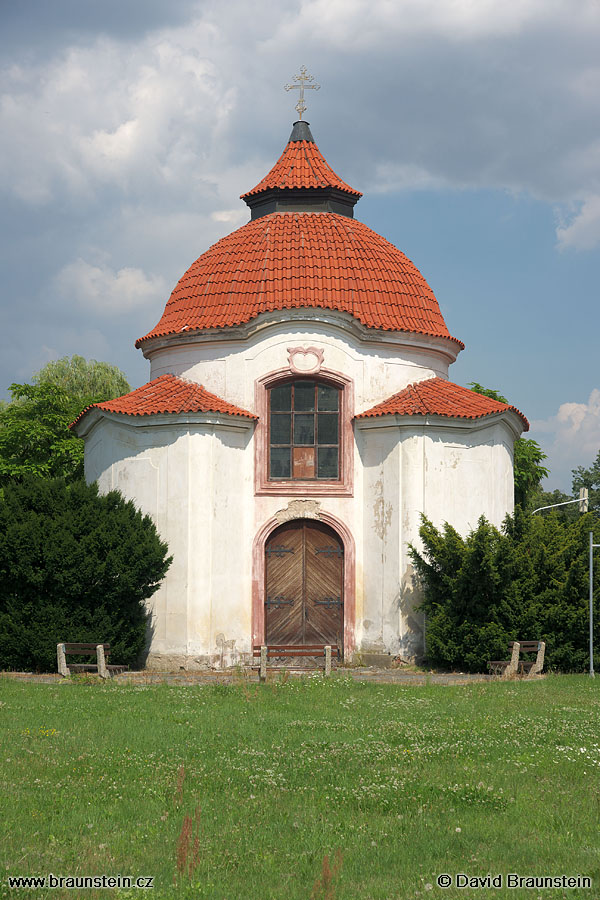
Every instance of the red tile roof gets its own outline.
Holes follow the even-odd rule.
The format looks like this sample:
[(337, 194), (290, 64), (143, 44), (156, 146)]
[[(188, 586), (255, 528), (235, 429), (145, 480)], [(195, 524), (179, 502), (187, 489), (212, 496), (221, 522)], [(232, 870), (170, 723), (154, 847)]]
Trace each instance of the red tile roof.
[(357, 419), (362, 418), (389, 415), (434, 415), (446, 417), (474, 419), (509, 410), (514, 411), (522, 420), (525, 431), (529, 430), (529, 423), (525, 416), (514, 406), (497, 401), (446, 380), (437, 377), (411, 384), (403, 390), (368, 410), (357, 415)]
[(322, 308), (347, 312), (369, 328), (447, 337), (463, 347), (462, 342), (450, 336), (433, 292), (415, 265), (397, 248), (365, 225), (352, 218), (332, 213), (278, 212), (255, 219), (222, 239), (196, 260), (178, 282), (156, 327), (136, 342), (136, 347), (151, 338), (188, 331), (228, 327), (248, 322), (262, 312), (295, 308)]
[(93, 404), (82, 411), (70, 427), (79, 422), (88, 411), (95, 408), (109, 412), (127, 415), (143, 416), (162, 413), (213, 412), (256, 419), (255, 415), (229, 403), (207, 391), (200, 385), (183, 379), (171, 374), (164, 374), (131, 392), (113, 400)]
[(243, 199), (271, 189), (292, 189), (333, 187), (357, 197), (362, 196), (361, 192), (357, 191), (344, 182), (331, 168), (314, 142), (303, 141), (290, 141), (286, 146), (280, 158), (267, 175), (253, 188), (241, 196)]

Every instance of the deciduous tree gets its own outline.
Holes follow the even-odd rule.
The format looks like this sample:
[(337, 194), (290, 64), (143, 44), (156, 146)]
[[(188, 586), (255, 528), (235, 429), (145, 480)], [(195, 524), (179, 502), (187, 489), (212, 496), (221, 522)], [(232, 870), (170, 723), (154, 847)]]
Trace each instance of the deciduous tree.
[(0, 407), (0, 485), (28, 474), (52, 477), (62, 476), (71, 481), (83, 476), (83, 441), (67, 428), (82, 410), (91, 403), (111, 399), (129, 391), (129, 384), (120, 370), (108, 364), (73, 356), (49, 363), (32, 377), (33, 384), (11, 384), (11, 402)]
[(587, 488), (589, 497), (589, 507), (596, 512), (600, 512), (600, 449), (595, 460), (589, 468), (585, 469), (582, 465), (572, 470), (573, 480), (572, 485), (574, 496), (577, 496), (581, 488)]
[(20, 384), (11, 385), (12, 402), (0, 411), (0, 484), (6, 485), (11, 479), (20, 479), (29, 474), (51, 477), (62, 476), (70, 480), (83, 476), (83, 442), (68, 429), (68, 425), (77, 415), (81, 408), (78, 399), (74, 400), (65, 390), (52, 384), (45, 383), (40, 385)]
[(32, 381), (36, 385), (50, 384), (61, 388), (74, 398), (78, 398), (83, 401), (91, 399), (95, 402), (105, 401), (122, 395), (130, 391), (130, 386), (123, 372), (115, 366), (105, 362), (99, 362), (93, 359), (87, 360), (78, 354), (49, 362), (33, 376)]

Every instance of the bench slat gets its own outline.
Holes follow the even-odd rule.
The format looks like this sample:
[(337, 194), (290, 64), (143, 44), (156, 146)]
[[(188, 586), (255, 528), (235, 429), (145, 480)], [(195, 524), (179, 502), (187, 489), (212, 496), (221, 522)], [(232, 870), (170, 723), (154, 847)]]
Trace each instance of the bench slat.
[[(293, 645), (270, 645), (266, 645), (269, 650), (298, 649), (302, 649), (306, 650), (311, 649), (322, 651), (324, 650), (325, 644)], [(254, 645), (252, 650), (260, 652), (260, 650), (262, 645)], [(337, 649), (337, 645), (332, 645), (332, 652)]]
[(280, 657), (297, 658), (304, 657), (309, 657), (322, 656), (325, 654), (317, 654), (311, 651), (301, 652), (283, 651), (281, 652), (269, 652), (268, 655), (269, 658)]
[[(318, 648), (312, 648), (304, 646), (289, 647), (271, 646), (267, 646), (267, 653), (286, 652), (308, 652), (313, 655), (322, 655), (325, 651), (325, 645)], [(257, 648), (253, 650), (253, 655), (260, 655), (261, 648)], [(331, 650), (332, 654), (336, 654), (338, 651), (338, 647), (332, 647)]]
[[(87, 643), (65, 643), (64, 645), (65, 653), (75, 654), (80, 652), (83, 656), (88, 653), (96, 653), (97, 644)], [(103, 644), (105, 652), (110, 650), (110, 644)]]
[[(98, 673), (98, 668), (97, 664), (93, 664), (69, 664), (69, 669), (71, 670), (95, 672)], [(110, 671), (117, 672), (126, 671), (129, 667), (125, 665), (107, 665), (106, 668)]]

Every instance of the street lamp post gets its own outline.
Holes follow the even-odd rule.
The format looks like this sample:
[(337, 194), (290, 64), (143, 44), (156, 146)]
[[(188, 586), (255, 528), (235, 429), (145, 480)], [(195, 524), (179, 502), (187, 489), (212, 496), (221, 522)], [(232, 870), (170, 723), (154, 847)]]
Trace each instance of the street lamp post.
[(532, 515), (541, 511), (575, 503), (579, 503), (579, 511), (583, 513), (588, 512), (588, 488), (582, 488), (579, 493), (579, 497), (576, 499), (566, 501), (541, 507), (532, 511)]
[(594, 536), (593, 531), (590, 531), (589, 536), (590, 541), (589, 546), (589, 643), (590, 665), (590, 669), (589, 673), (591, 678), (595, 678), (594, 667), (594, 654), (593, 631), (593, 552), (594, 548), (600, 548), (600, 544), (594, 544), (593, 540)]

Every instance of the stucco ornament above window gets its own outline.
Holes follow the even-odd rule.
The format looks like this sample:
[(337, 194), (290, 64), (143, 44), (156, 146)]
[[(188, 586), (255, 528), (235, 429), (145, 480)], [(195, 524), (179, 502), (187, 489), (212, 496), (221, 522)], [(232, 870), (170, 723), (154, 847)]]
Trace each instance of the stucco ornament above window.
[(288, 352), (288, 360), (291, 371), (297, 374), (315, 374), (319, 372), (324, 360), (324, 351), (312, 346), (307, 348), (297, 347), (293, 347), (287, 348)]

